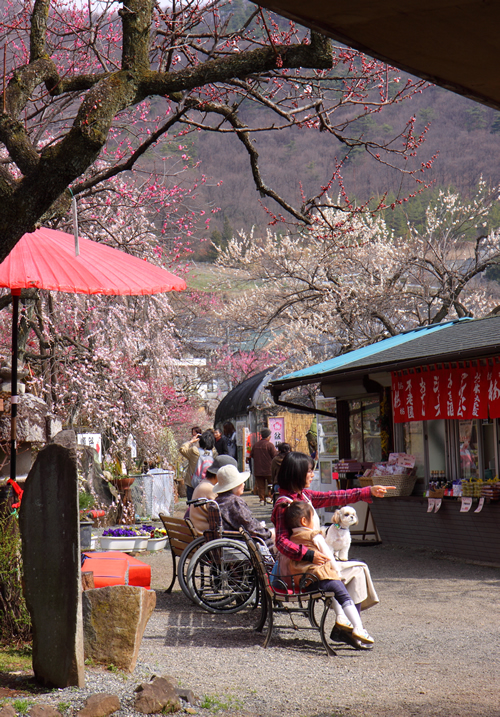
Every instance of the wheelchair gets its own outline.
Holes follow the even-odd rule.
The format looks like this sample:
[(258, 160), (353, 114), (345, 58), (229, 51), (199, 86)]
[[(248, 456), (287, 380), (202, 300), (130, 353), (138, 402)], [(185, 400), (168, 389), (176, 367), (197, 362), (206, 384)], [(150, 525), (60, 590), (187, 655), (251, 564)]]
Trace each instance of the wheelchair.
[(210, 528), (204, 535), (192, 541), (184, 550), (179, 560), (178, 573), (179, 582), (184, 593), (196, 604), (211, 613), (235, 613), (251, 605), (256, 605), (258, 600), (258, 577), (247, 546), (239, 532), (223, 531), (222, 520), (217, 502), (203, 498), (187, 504), (199, 506), (206, 505), (208, 521)]

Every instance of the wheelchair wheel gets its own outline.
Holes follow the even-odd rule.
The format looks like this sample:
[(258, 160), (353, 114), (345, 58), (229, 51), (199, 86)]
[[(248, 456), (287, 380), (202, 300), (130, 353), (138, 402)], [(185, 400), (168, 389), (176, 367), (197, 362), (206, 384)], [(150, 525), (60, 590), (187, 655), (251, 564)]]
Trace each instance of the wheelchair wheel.
[(244, 543), (234, 540), (221, 538), (207, 543), (198, 549), (189, 562), (186, 583), (193, 601), (208, 611), (215, 613), (233, 613), (243, 609), (253, 602), (256, 596), (258, 579), (252, 564), (248, 550)]
[(189, 565), (191, 559), (200, 546), (206, 544), (206, 539), (202, 535), (191, 542), (184, 550), (179, 559), (177, 567), (177, 572), (179, 584), (184, 594), (191, 600), (194, 600), (187, 585), (187, 572)]

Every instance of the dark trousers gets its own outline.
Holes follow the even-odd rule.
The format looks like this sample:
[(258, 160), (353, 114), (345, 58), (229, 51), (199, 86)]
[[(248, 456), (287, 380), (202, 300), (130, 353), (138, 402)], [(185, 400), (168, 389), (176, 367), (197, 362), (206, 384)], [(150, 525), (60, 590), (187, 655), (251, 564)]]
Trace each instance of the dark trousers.
[(268, 485), (272, 478), (269, 477), (255, 476), (255, 480), (256, 492), (260, 500), (264, 501), (268, 495)]
[(325, 580), (320, 580), (312, 584), (308, 589), (308, 591), (313, 591), (316, 587), (326, 592), (333, 592), (337, 601), (342, 607), (354, 604), (352, 599), (345, 587), (344, 583), (340, 580), (333, 580), (323, 579)]

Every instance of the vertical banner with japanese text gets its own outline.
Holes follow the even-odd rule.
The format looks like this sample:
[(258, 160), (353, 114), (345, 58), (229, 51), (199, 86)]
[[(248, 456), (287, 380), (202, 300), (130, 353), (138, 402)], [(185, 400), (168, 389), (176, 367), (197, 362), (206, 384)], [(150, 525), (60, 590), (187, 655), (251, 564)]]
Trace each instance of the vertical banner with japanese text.
[(276, 446), (280, 443), (284, 442), (285, 438), (285, 417), (268, 417), (268, 426), (271, 431), (271, 435), (270, 439), (272, 443)]
[(491, 418), (500, 418), (500, 359), (496, 358), (487, 368), (487, 395), (489, 414)]

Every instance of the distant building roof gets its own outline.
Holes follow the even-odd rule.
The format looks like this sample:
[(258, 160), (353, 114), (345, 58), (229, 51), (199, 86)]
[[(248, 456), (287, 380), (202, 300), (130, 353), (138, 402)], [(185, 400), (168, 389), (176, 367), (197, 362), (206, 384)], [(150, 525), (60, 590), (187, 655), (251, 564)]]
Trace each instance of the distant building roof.
[(384, 340), (273, 380), (268, 383), (274, 395), (300, 385), (320, 382), (342, 378), (353, 378), (373, 371), (388, 371), (428, 364), (487, 357), (500, 353), (500, 317), (496, 316), (482, 319), (462, 319), (415, 329)]
[(224, 422), (247, 413), (254, 403), (255, 398), (259, 395), (261, 389), (276, 369), (276, 367), (270, 367), (258, 373), (239, 384), (226, 395), (220, 403), (215, 413), (214, 421), (217, 426)]

